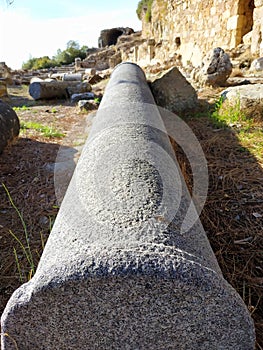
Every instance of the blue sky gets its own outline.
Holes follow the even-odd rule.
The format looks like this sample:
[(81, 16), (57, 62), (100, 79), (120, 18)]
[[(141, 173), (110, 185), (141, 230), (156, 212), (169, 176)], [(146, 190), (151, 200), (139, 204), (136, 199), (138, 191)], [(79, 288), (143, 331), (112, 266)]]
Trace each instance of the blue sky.
[(131, 0), (125, 1), (115, 0), (111, 1), (81, 0), (15, 0), (8, 7), (5, 0), (0, 0), (0, 61), (5, 61), (7, 65), (13, 69), (21, 68), (22, 63), (26, 61), (31, 57), (39, 57), (47, 55), (51, 57), (56, 54), (57, 49), (65, 50), (68, 40), (75, 40), (81, 45), (87, 45), (88, 47), (97, 46), (97, 42), (100, 30), (120, 26), (131, 27), (135, 30), (141, 30), (141, 23), (138, 19), (136, 13), (137, 4), (139, 0)]

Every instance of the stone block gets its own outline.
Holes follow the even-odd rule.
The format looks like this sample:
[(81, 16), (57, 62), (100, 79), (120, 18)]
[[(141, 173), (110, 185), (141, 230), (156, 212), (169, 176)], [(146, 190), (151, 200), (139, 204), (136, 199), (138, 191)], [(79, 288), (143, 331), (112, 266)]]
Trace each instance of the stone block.
[(195, 90), (179, 70), (178, 68), (174, 67), (173, 68), (163, 73), (161, 77), (155, 80), (151, 85), (151, 89), (155, 98), (156, 103), (160, 106), (169, 110), (175, 113), (182, 113), (193, 110), (197, 107), (197, 95)]
[(230, 103), (234, 105), (238, 102), (242, 108), (246, 109), (255, 106), (260, 109), (261, 108), (262, 110), (263, 104), (263, 85), (261, 84), (250, 84), (252, 85), (247, 85), (232, 87), (230, 87), (222, 92), (221, 95)]
[(254, 0), (254, 3), (255, 7), (263, 7), (263, 0)]
[(217, 11), (216, 7), (211, 7), (210, 10), (210, 16), (212, 16), (216, 15)]
[(223, 21), (229, 19), (230, 15), (230, 10), (228, 9), (226, 10), (222, 13), (222, 19)]
[(258, 54), (259, 52), (259, 48), (262, 41), (261, 29), (261, 25), (259, 24), (253, 26), (252, 36), (251, 49), (251, 53), (254, 54)]
[(238, 45), (238, 41), (236, 35), (236, 31), (232, 30), (230, 36), (229, 50), (230, 49), (234, 48)]
[[(251, 64), (250, 70), (253, 71), (263, 71), (263, 57), (260, 57), (260, 58), (253, 60)], [(263, 97), (263, 94), (262, 95)]]
[(227, 22), (227, 30), (234, 30), (242, 28), (243, 25), (246, 20), (246, 16), (242, 15), (237, 15), (230, 17)]
[(244, 44), (247, 45), (251, 45), (252, 41), (252, 31), (250, 31), (250, 32), (243, 36), (242, 39)]
[(259, 7), (261, 8), (255, 8), (253, 14), (253, 19), (255, 24), (260, 24), (258, 23), (262, 24), (263, 22), (263, 7)]

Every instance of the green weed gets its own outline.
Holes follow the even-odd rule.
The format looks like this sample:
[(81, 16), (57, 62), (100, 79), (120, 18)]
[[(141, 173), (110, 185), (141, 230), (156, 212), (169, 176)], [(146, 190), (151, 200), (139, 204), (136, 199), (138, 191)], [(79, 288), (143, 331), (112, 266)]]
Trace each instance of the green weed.
[(39, 131), (43, 136), (51, 138), (60, 138), (65, 136), (65, 134), (60, 132), (51, 126), (46, 126), (39, 123), (29, 121), (29, 122), (22, 121), (21, 120), (20, 125), (21, 130), (25, 130), (30, 129), (37, 131)]
[(235, 104), (233, 105), (227, 102), (224, 102), (224, 97), (221, 96), (214, 104), (214, 108), (211, 114), (210, 113), (210, 118), (211, 118), (215, 127), (224, 128), (229, 127), (227, 126), (232, 126), (237, 123), (241, 123), (246, 122), (249, 120), (246, 116), (244, 112), (241, 108), (240, 101), (240, 99), (237, 99)]
[(242, 145), (243, 146), (247, 148), (259, 161), (263, 163), (263, 128), (251, 127), (250, 128), (244, 129), (244, 128), (238, 131), (237, 135), (239, 140)]
[(94, 99), (94, 103), (95, 101), (96, 105), (99, 105), (101, 101), (101, 98), (97, 98), (99, 97), (95, 98)]
[(13, 107), (13, 110), (16, 111), (25, 111), (30, 110), (30, 107), (24, 105), (21, 107)]
[[(10, 203), (13, 208), (16, 212), (21, 222), (23, 228), (25, 239), (25, 245), (10, 229), (9, 232), (11, 235), (17, 242), (20, 246), (27, 261), (29, 266), (29, 274), (26, 280), (29, 280), (34, 275), (35, 271), (35, 266), (32, 255), (32, 251), (30, 246), (30, 242), (29, 235), (25, 222), (21, 213), (15, 204), (12, 198), (10, 193), (5, 185), (6, 184), (1, 183), (8, 197)], [(14, 247), (14, 255), (20, 278), (20, 281), (23, 283), (24, 279), (16, 250)]]
[(227, 128), (231, 127), (235, 133), (237, 138), (239, 141), (242, 149), (249, 150), (255, 157), (261, 161), (263, 161), (263, 132), (262, 127), (258, 126), (256, 121), (252, 117), (248, 117), (245, 110), (241, 109), (240, 99), (236, 100), (235, 104), (231, 104), (226, 101), (224, 103), (224, 98), (220, 97), (215, 103), (214, 108), (209, 116), (212, 121), (213, 125), (217, 128)]

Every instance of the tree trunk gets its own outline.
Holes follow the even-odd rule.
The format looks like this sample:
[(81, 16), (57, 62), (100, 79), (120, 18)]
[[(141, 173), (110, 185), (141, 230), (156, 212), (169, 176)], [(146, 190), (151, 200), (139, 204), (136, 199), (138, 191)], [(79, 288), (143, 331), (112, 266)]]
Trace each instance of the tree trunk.
[(20, 125), (19, 120), (14, 110), (6, 103), (0, 100), (0, 154), (2, 153), (5, 147), (9, 144), (18, 136), (20, 128)]

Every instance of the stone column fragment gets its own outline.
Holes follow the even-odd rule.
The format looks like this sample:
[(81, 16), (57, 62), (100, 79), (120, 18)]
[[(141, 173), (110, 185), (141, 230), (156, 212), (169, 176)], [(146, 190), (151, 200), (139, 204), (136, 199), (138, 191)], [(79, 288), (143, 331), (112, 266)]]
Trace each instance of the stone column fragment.
[(252, 350), (254, 343), (254, 330), (251, 318), (240, 296), (224, 279), (200, 221), (196, 221), (186, 232), (181, 229), (190, 202), (190, 198), (176, 160), (160, 114), (146, 81), (143, 71), (136, 64), (124, 63), (116, 67), (112, 74), (86, 144), (76, 168), (34, 277), (15, 292), (9, 301), (2, 316), (2, 331), (10, 336), (2, 336), (2, 350), (15, 350), (14, 339), (19, 350), (118, 349), (144, 350), (193, 349)]

